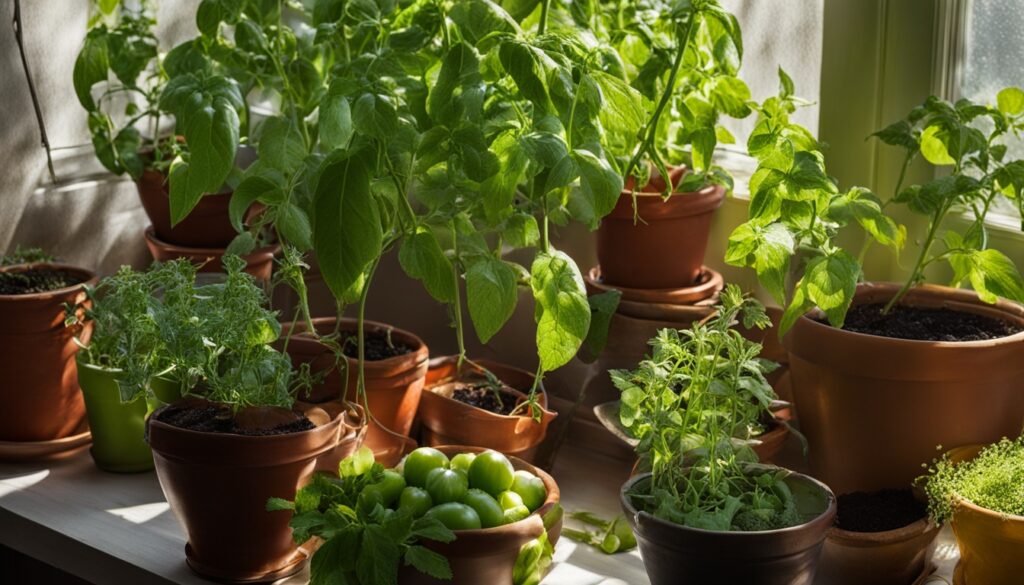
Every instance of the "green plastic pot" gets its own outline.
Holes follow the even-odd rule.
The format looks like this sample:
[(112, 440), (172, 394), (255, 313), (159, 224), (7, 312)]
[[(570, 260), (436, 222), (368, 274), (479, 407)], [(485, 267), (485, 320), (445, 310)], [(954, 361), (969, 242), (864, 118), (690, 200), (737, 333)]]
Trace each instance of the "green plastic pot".
[(84, 398), (93, 442), (90, 452), (97, 466), (106, 471), (125, 473), (143, 472), (153, 469), (152, 453), (144, 438), (145, 420), (149, 413), (161, 404), (159, 400), (148, 400), (141, 396), (129, 403), (121, 403), (117, 379), (122, 370), (101, 367), (86, 363), (78, 359), (78, 379)]

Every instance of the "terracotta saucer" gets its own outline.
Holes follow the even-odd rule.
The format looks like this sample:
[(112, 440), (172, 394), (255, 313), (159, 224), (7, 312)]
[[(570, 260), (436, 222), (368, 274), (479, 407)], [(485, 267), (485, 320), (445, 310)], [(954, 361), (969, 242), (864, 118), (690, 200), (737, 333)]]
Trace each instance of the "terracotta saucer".
[(603, 282), (600, 266), (591, 268), (585, 278), (588, 290), (593, 293), (600, 293), (618, 289), (622, 294), (622, 301), (671, 305), (694, 305), (710, 299), (714, 299), (724, 286), (722, 275), (704, 265), (696, 283), (690, 286), (670, 289), (649, 289), (629, 288), (610, 285)]
[(223, 583), (262, 583), (276, 581), (295, 574), (302, 570), (313, 552), (305, 547), (299, 547), (284, 566), (275, 570), (265, 572), (242, 575), (208, 567), (197, 561), (193, 557), (193, 551), (190, 544), (186, 543), (185, 550), (187, 564), (192, 571), (204, 578), (211, 579)]
[(33, 441), (29, 442), (9, 441), (0, 441), (0, 461), (7, 462), (40, 461), (49, 461), (61, 459), (74, 455), (91, 444), (91, 433), (88, 426), (88, 422), (84, 417), (71, 436), (47, 441)]

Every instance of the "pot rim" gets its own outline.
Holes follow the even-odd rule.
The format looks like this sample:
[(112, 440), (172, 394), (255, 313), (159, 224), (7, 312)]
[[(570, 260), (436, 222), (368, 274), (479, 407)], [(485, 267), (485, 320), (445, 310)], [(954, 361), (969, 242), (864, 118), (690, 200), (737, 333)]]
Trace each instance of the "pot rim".
[(644, 517), (649, 521), (666, 528), (692, 532), (698, 535), (706, 536), (727, 537), (733, 536), (738, 538), (771, 536), (804, 530), (835, 515), (837, 504), (836, 496), (826, 484), (808, 475), (789, 470), (792, 475), (808, 481), (828, 497), (828, 505), (825, 510), (813, 518), (800, 524), (779, 529), (755, 531), (717, 531), (691, 527), (664, 520), (646, 512), (637, 510), (633, 505), (628, 495), (628, 490), (641, 481), (650, 478), (653, 474), (649, 472), (645, 472), (632, 477), (625, 482), (620, 489), (620, 501), (627, 506), (631, 514), (636, 518)]
[[(170, 253), (188, 257), (208, 256), (217, 257), (223, 256), (226, 252), (226, 248), (192, 248), (166, 242), (158, 238), (155, 232), (155, 227), (151, 224), (145, 228), (145, 238), (155, 246)], [(273, 243), (256, 249), (249, 253), (241, 256), (249, 264), (266, 261), (278, 255), (281, 250), (281, 243)]]
[(941, 525), (934, 524), (928, 515), (904, 526), (889, 530), (877, 532), (859, 532), (842, 529), (836, 526), (829, 527), (827, 534), (828, 539), (840, 541), (844, 544), (863, 545), (885, 545), (896, 544), (910, 540), (922, 534), (941, 529)]
[[(474, 414), (478, 414), (484, 418), (491, 418), (502, 421), (507, 420), (513, 420), (532, 419), (527, 415), (504, 415), (492, 412), (482, 408), (462, 402), (436, 392), (436, 390), (456, 384), (458, 382), (453, 381), (440, 384), (434, 384), (428, 388), (424, 388), (424, 393), (429, 393), (435, 397), (442, 400), (445, 408), (464, 407), (475, 409)], [(548, 409), (547, 399), (547, 395), (543, 386), (539, 386), (538, 398), (543, 415), (555, 417), (558, 414)], [(521, 391), (504, 383), (506, 387), (502, 390), (515, 394), (520, 399), (528, 397), (528, 395)]]
[(622, 300), (649, 303), (682, 304), (689, 306), (697, 306), (701, 303), (715, 297), (724, 287), (724, 279), (722, 274), (703, 264), (697, 283), (688, 286), (673, 288), (645, 289), (626, 287), (603, 283), (600, 264), (589, 269), (584, 277), (586, 286), (602, 292), (615, 291), (620, 291)]
[[(872, 343), (893, 347), (978, 348), (1007, 345), (1024, 341), (1024, 330), (1008, 336), (985, 340), (963, 341), (945, 341), (911, 340), (854, 332), (837, 328), (814, 319), (810, 315), (824, 318), (824, 312), (815, 307), (811, 312), (800, 317), (794, 327), (808, 328), (808, 332), (814, 331), (816, 335), (838, 337), (843, 337), (863, 343)], [(927, 284), (911, 288), (909, 292), (919, 291), (928, 294), (944, 297), (946, 301), (957, 302), (952, 294), (967, 294), (973, 297), (981, 308), (985, 308), (1012, 316), (1024, 321), (1024, 307), (1020, 307), (1021, 313), (1015, 315), (1003, 304), (1011, 302), (1002, 300), (992, 305), (982, 302), (974, 291)], [(900, 285), (888, 282), (867, 282), (858, 285), (854, 300), (856, 305), (856, 296), (872, 290), (898, 289)], [(786, 335), (786, 345), (790, 352), (794, 351), (791, 333)], [(959, 312), (958, 308), (950, 309)], [(908, 297), (904, 297), (902, 304)]]
[[(517, 462), (524, 469), (533, 473), (544, 482), (547, 493), (545, 500), (538, 509), (534, 511), (528, 516), (515, 522), (489, 528), (462, 530), (453, 530), (456, 536), (456, 541), (460, 538), (478, 538), (510, 532), (513, 527), (522, 527), (527, 523), (536, 521), (535, 518), (543, 522), (543, 516), (561, 502), (559, 486), (553, 477), (543, 470), (514, 455), (505, 455), (518, 471)], [(497, 451), (489, 448), (455, 445), (441, 445), (433, 448), (443, 451), (448, 450), (458, 451), (458, 453), (481, 453), (487, 451)]]
[(285, 441), (307, 434), (325, 430), (329, 427), (340, 425), (343, 412), (331, 418), (328, 423), (301, 431), (281, 434), (267, 435), (244, 435), (233, 433), (221, 433), (182, 428), (159, 420), (156, 416), (169, 408), (178, 406), (178, 404), (166, 404), (157, 409), (145, 419), (148, 426), (155, 426), (170, 432), (179, 433), (193, 437), (210, 437), (214, 440), (221, 440), (236, 442), (259, 442), (265, 444)]
[(39, 268), (48, 268), (75, 272), (86, 278), (82, 282), (64, 287), (47, 291), (23, 294), (0, 294), (0, 302), (36, 301), (47, 300), (57, 297), (79, 292), (87, 286), (95, 286), (98, 281), (97, 275), (92, 271), (78, 266), (56, 262), (36, 262), (17, 264), (0, 267), (0, 273), (13, 272), (22, 272)]
[[(368, 320), (364, 320), (364, 328), (379, 330), (390, 330), (394, 333), (399, 333), (409, 339), (416, 346), (408, 353), (379, 360), (368, 360), (364, 361), (364, 367), (368, 369), (373, 368), (391, 371), (396, 365), (407, 361), (411, 363), (407, 370), (413, 370), (428, 362), (429, 358), (429, 349), (425, 342), (417, 335), (407, 330), (383, 322)], [(326, 350), (326, 346), (315, 339), (299, 336), (305, 332), (306, 324), (300, 321), (289, 321), (281, 323), (281, 334), (278, 338), (283, 340), (286, 331), (292, 333), (293, 329), (298, 328), (288, 340), (289, 347), (296, 342), (313, 345)], [(311, 319), (315, 328), (322, 323), (333, 323), (337, 321), (336, 317), (316, 317)], [(343, 324), (347, 322), (356, 325), (357, 319), (345, 317), (341, 320)], [(359, 359), (344, 356), (349, 363), (357, 364)]]

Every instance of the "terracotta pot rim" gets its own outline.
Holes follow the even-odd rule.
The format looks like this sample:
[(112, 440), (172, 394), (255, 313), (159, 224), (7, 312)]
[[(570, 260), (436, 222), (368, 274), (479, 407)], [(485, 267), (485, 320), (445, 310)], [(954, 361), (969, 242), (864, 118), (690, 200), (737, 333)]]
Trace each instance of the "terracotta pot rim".
[(165, 410), (177, 406), (176, 404), (167, 404), (155, 410), (146, 420), (148, 426), (154, 426), (169, 432), (177, 433), (193, 437), (206, 437), (212, 441), (217, 441), (243, 443), (249, 442), (267, 444), (287, 441), (307, 434), (325, 430), (329, 427), (341, 425), (341, 413), (331, 418), (328, 423), (321, 425), (316, 425), (312, 428), (301, 431), (289, 433), (268, 435), (244, 435), (233, 433), (224, 433), (204, 431), (183, 428), (163, 422), (156, 417)]
[(905, 526), (885, 531), (875, 532), (859, 532), (846, 530), (833, 526), (828, 529), (826, 538), (841, 542), (845, 545), (862, 546), (879, 546), (896, 544), (910, 540), (928, 532), (941, 530), (941, 526), (934, 524), (927, 515)]
[(620, 489), (620, 500), (628, 507), (631, 514), (637, 518), (643, 517), (656, 524), (665, 528), (675, 529), (691, 532), (699, 536), (708, 536), (713, 535), (717, 537), (739, 538), (771, 536), (801, 531), (834, 518), (837, 507), (837, 500), (831, 489), (824, 483), (808, 475), (796, 472), (790, 471), (791, 475), (809, 482), (828, 497), (829, 504), (824, 511), (815, 517), (800, 524), (779, 529), (756, 531), (717, 531), (691, 527), (666, 521), (644, 511), (640, 511), (635, 508), (628, 496), (629, 489), (641, 481), (652, 477), (652, 473), (646, 472), (632, 477), (626, 481)]
[[(206, 255), (213, 257), (223, 256), (227, 248), (192, 248), (166, 242), (159, 239), (156, 235), (154, 225), (149, 225), (145, 230), (145, 238), (159, 248), (173, 254), (192, 257)], [(258, 258), (263, 259), (267, 257), (275, 257), (281, 250), (281, 243), (274, 243), (256, 249), (249, 253), (241, 256), (241, 257), (249, 262)]]
[(98, 281), (97, 275), (90, 270), (73, 265), (54, 262), (34, 262), (0, 267), (0, 274), (13, 271), (22, 272), (38, 268), (48, 268), (73, 272), (85, 277), (82, 282), (57, 289), (41, 292), (22, 294), (0, 294), (0, 302), (36, 301), (49, 300), (54, 297), (67, 295), (77, 292), (86, 286), (94, 286)]
[[(667, 200), (658, 192), (647, 192), (637, 191), (635, 195), (637, 199), (637, 211), (642, 219), (646, 218), (642, 208), (650, 210), (654, 208), (661, 208), (659, 218), (679, 218), (705, 214), (714, 210), (721, 206), (724, 201), (726, 193), (725, 187), (715, 184), (710, 184), (697, 191), (687, 192), (681, 192), (677, 191), (670, 194)], [(614, 210), (604, 219), (633, 221), (635, 216), (632, 203), (633, 193), (628, 190), (624, 189), (620, 194), (620, 205), (623, 209)], [(622, 206), (622, 199), (630, 199), (629, 204)], [(653, 216), (646, 219), (657, 219)]]
[[(823, 323), (810, 316), (824, 318), (824, 313), (816, 308), (809, 313), (800, 317), (794, 326), (808, 329), (816, 335), (845, 338), (852, 341), (899, 347), (969, 348), (984, 348), (1019, 343), (1024, 341), (1024, 331), (995, 339), (968, 341), (945, 341), (911, 340), (854, 332), (834, 327), (827, 323)], [(935, 285), (923, 285), (910, 289), (909, 295), (916, 291), (935, 296), (952, 297), (956, 295), (972, 295), (977, 303), (983, 303), (973, 291)], [(858, 304), (856, 296), (864, 294), (870, 290), (881, 290), (892, 289), (893, 295), (901, 285), (886, 282), (876, 283), (872, 282), (859, 284), (853, 305)], [(1002, 301), (993, 305), (985, 304), (979, 307), (1001, 312), (1024, 322), (1024, 306), (1020, 314), (1014, 315), (1005, 304), (1010, 301)], [(785, 341), (788, 351), (794, 352), (791, 334), (787, 335)], [(957, 298), (947, 298), (948, 301), (957, 302)], [(901, 304), (909, 300), (905, 296)]]
[[(474, 414), (497, 421), (532, 419), (527, 415), (504, 415), (496, 413), (468, 404), (462, 402), (436, 392), (436, 390), (450, 386), (458, 382), (447, 382), (442, 384), (436, 384), (424, 389), (424, 393), (428, 392), (432, 394), (437, 398), (441, 399), (445, 408), (465, 407), (475, 409)], [(538, 398), (543, 414), (557, 416), (557, 413), (550, 411), (547, 407), (547, 397), (546, 392), (542, 386), (538, 386)], [(506, 384), (505, 391), (513, 393), (519, 398), (525, 398), (529, 396), (525, 393)]]
[[(364, 320), (364, 327), (368, 330), (391, 330), (392, 334), (397, 334), (405, 338), (415, 346), (411, 352), (379, 360), (366, 360), (363, 366), (367, 369), (375, 369), (390, 370), (397, 364), (408, 362), (412, 363), (405, 369), (413, 370), (421, 367), (429, 361), (429, 349), (424, 341), (414, 333), (379, 321)], [(299, 328), (288, 341), (289, 347), (296, 342), (312, 345), (326, 349), (324, 345), (315, 339), (300, 336), (305, 330), (305, 323), (298, 321), (282, 322), (281, 338), (288, 332), (295, 328)], [(336, 317), (316, 317), (312, 319), (314, 327), (336, 321)], [(350, 318), (343, 318), (341, 323), (350, 322), (355, 324), (358, 320)], [(353, 364), (358, 364), (358, 359), (345, 356), (346, 360)]]
[[(553, 477), (545, 471), (514, 455), (507, 455), (515, 468), (517, 462), (526, 469), (532, 472), (544, 482), (547, 493), (544, 503), (527, 517), (512, 523), (489, 528), (462, 530), (453, 530), (456, 536), (456, 541), (460, 538), (478, 538), (499, 535), (512, 531), (516, 527), (521, 527), (539, 517), (543, 522), (543, 516), (555, 505), (560, 503), (560, 490), (557, 483)], [(493, 450), (488, 448), (457, 445), (442, 445), (433, 448), (443, 451), (448, 450), (456, 450), (460, 453), (468, 452), (477, 453)]]
[(602, 292), (606, 292), (616, 290), (622, 293), (621, 299), (635, 302), (692, 305), (696, 306), (703, 302), (713, 298), (724, 288), (724, 278), (720, 273), (705, 265), (701, 266), (701, 272), (695, 284), (676, 288), (644, 289), (605, 284), (602, 280), (601, 266), (597, 265), (591, 268), (586, 274), (584, 278), (586, 286)]

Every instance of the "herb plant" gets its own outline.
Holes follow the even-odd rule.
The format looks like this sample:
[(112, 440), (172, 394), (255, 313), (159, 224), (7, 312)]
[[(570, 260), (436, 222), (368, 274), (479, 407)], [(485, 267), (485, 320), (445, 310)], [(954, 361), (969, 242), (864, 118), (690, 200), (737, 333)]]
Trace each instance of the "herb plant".
[(635, 450), (652, 471), (650, 483), (631, 495), (637, 507), (665, 520), (691, 527), (714, 530), (766, 530), (791, 526), (800, 522), (793, 497), (784, 481), (788, 471), (756, 464), (757, 458), (749, 444), (761, 416), (767, 412), (775, 395), (764, 376), (776, 366), (758, 357), (762, 346), (744, 338), (733, 326), (740, 317), (746, 327), (766, 328), (770, 322), (761, 304), (743, 296), (738, 287), (729, 284), (713, 317), (686, 330), (662, 329), (652, 341), (653, 355), (632, 372), (617, 370), (610, 371), (614, 383), (622, 392), (621, 422), (640, 441)]
[(571, 539), (594, 547), (609, 555), (634, 549), (638, 545), (635, 536), (624, 516), (620, 515), (610, 521), (604, 519), (592, 513), (583, 511), (569, 513), (569, 517), (585, 525), (584, 529), (563, 528), (562, 535)]
[[(1009, 86), (998, 93), (996, 106), (984, 105), (962, 99), (953, 104), (931, 96), (905, 118), (873, 134), (887, 144), (900, 147), (905, 151), (904, 161), (891, 203), (904, 204), (913, 213), (925, 216), (928, 220), (921, 251), (905, 284), (885, 307), (886, 312), (897, 304), (910, 288), (924, 282), (926, 268), (938, 262), (948, 262), (953, 271), (952, 287), (968, 281), (983, 301), (994, 304), (999, 297), (1024, 302), (1024, 281), (1014, 263), (1002, 252), (990, 247), (985, 220), (997, 199), (1006, 198), (1019, 210), (1024, 210), (1024, 160), (1008, 159), (1005, 138), (1019, 137), (1024, 125), (1024, 90)], [(919, 153), (931, 164), (950, 172), (921, 185), (903, 186), (904, 173)], [(972, 220), (966, 230), (956, 231), (944, 221), (953, 211), (965, 211)], [(935, 250), (941, 234), (944, 251)]]
[(39, 248), (22, 248), (19, 244), (12, 253), (0, 256), (0, 266), (8, 266), (20, 264), (51, 263), (56, 261), (56, 257)]
[(951, 518), (960, 500), (966, 500), (980, 507), (1005, 515), (1024, 516), (1024, 436), (1012, 440), (1005, 438), (997, 443), (985, 447), (975, 458), (958, 463), (951, 462), (947, 454), (935, 461), (928, 470), (928, 474), (918, 479), (928, 495), (930, 516), (938, 525)]

